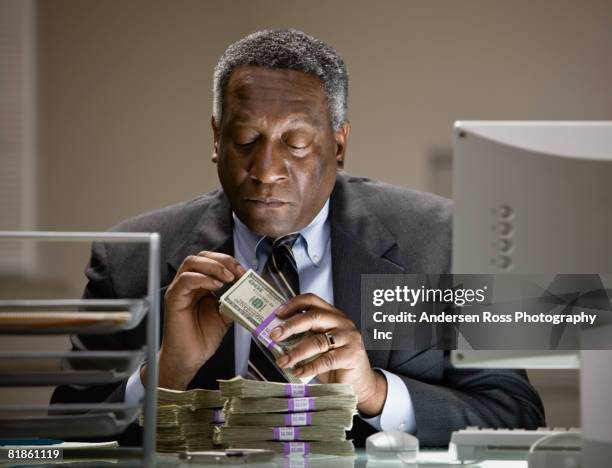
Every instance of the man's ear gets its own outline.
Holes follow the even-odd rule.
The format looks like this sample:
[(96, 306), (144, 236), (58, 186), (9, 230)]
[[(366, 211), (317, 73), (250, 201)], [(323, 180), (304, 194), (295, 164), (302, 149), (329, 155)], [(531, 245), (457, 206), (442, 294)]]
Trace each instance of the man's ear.
[(347, 150), (348, 139), (350, 132), (350, 122), (347, 120), (345, 120), (339, 129), (335, 131), (336, 149), (336, 158), (338, 170), (342, 170), (344, 168), (344, 164)]
[(218, 159), (219, 136), (219, 130), (216, 125), (214, 116), (212, 116), (211, 119), (211, 125), (213, 133), (214, 144), (213, 147), (213, 151), (211, 159), (213, 163), (217, 163)]

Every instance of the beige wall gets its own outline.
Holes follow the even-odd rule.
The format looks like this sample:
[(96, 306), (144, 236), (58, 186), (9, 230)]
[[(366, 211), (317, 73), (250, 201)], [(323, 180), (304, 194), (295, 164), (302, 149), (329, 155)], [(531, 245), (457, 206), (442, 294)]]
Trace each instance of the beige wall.
[(452, 121), (459, 119), (599, 119), (612, 117), (612, 27), (612, 1), (468, 1), (382, 1), (287, 2), (275, 1), (130, 1), (42, 0), (40, 4), (41, 127), (41, 223), (43, 227), (100, 229), (136, 213), (192, 197), (216, 186), (215, 168), (208, 159), (212, 147), (209, 120), (211, 104), (211, 73), (216, 60), (229, 42), (263, 27), (298, 27), (333, 44), (346, 60), (351, 76), (349, 114), (353, 129), (349, 146), (348, 170), (402, 185), (429, 189), (428, 157), (439, 148), (449, 147)]
[[(612, 115), (612, 1), (571, 1), (381, 1), (248, 1), (40, 0), (39, 4), (40, 92), (40, 229), (99, 230), (143, 211), (190, 198), (217, 186), (215, 166), (208, 161), (212, 145), (210, 129), (211, 77), (215, 61), (229, 43), (259, 28), (288, 27), (300, 28), (334, 45), (344, 58), (350, 71), (349, 115), (353, 127), (346, 170), (402, 185), (451, 195), (447, 172), (450, 154), (450, 131), (454, 119), (610, 119)], [(60, 248), (55, 255), (47, 255), (47, 267), (66, 278), (65, 290), (76, 295), (82, 287), (82, 268), (87, 255), (84, 249), (75, 254)], [(561, 377), (572, 401), (576, 401), (575, 377)], [(557, 421), (577, 414), (577, 406), (559, 413)], [(552, 381), (548, 373), (540, 378), (542, 386)]]

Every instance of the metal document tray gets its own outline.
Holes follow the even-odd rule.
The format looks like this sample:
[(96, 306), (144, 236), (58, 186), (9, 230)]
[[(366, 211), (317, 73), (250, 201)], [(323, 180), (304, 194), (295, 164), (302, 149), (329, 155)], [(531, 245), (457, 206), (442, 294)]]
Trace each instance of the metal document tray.
[(68, 404), (46, 405), (0, 405), (0, 438), (55, 438), (64, 439), (109, 436), (123, 432), (130, 423), (135, 422), (141, 410), (141, 404), (104, 404)]
[(50, 386), (67, 384), (86, 385), (108, 384), (127, 379), (133, 374), (144, 359), (144, 350), (138, 351), (95, 351), (59, 352), (50, 353), (44, 352), (0, 352), (0, 386)]

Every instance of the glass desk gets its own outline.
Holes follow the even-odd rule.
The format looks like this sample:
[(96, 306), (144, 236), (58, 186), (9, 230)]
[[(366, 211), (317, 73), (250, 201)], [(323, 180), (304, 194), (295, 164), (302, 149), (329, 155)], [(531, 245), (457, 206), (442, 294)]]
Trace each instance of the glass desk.
[[(364, 448), (357, 448), (355, 457), (340, 457), (320, 455), (312, 455), (308, 458), (276, 456), (272, 463), (264, 464), (249, 464), (249, 466), (258, 467), (270, 466), (286, 468), (388, 468), (400, 467), (413, 468), (419, 467), (436, 468), (454, 467), (487, 468), (527, 468), (527, 461), (499, 461), (493, 460), (470, 464), (462, 464), (458, 462), (451, 462), (447, 450), (429, 450), (425, 449), (419, 452), (416, 464), (404, 464), (399, 460), (395, 461), (379, 461), (369, 460)], [(215, 466), (208, 464), (197, 464), (180, 461), (176, 455), (159, 454), (157, 459), (159, 468), (174, 467), (178, 466), (182, 468)], [(218, 466), (245, 466), (241, 464), (224, 464)]]
[[(307, 468), (365, 468), (421, 467), (434, 468), (455, 467), (460, 466), (474, 468), (527, 468), (527, 461), (499, 461), (493, 460), (463, 465), (457, 462), (451, 462), (447, 450), (421, 450), (418, 455), (416, 464), (403, 464), (399, 459), (395, 462), (369, 460), (364, 449), (358, 448), (355, 457), (340, 457), (321, 455), (312, 455), (305, 458), (297, 456), (289, 457), (277, 456), (269, 463), (248, 463), (252, 467)], [(51, 464), (39, 464), (35, 466), (70, 467), (130, 468), (142, 466), (140, 449), (114, 449), (98, 450), (95, 454), (91, 452), (86, 456), (76, 456), (72, 454), (70, 459), (64, 451), (64, 461)], [(181, 468), (223, 466), (227, 467), (236, 466), (246, 466), (243, 462), (231, 464), (225, 463), (216, 465), (209, 463), (196, 463), (183, 460), (176, 454), (159, 454), (156, 458), (157, 468), (177, 467)], [(0, 467), (27, 466), (0, 463)]]

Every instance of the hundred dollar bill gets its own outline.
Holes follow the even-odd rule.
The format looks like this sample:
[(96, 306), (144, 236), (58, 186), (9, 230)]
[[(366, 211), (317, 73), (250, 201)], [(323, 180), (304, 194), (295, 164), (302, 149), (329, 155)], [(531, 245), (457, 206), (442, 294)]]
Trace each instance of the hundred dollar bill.
[(204, 408), (219, 408), (223, 406), (225, 399), (221, 396), (220, 391), (216, 390), (198, 389), (183, 391), (162, 388), (158, 388), (158, 405), (176, 405), (188, 407), (192, 410)]
[[(286, 455), (298, 455), (321, 454), (339, 456), (343, 457), (356, 455), (353, 443), (347, 439), (343, 441), (307, 442), (286, 442), (264, 441), (244, 441), (237, 443), (229, 443), (229, 448), (255, 448), (271, 450)], [(324, 460), (326, 468), (333, 467), (332, 460)], [(353, 466), (352, 460), (348, 466)]]
[[(284, 321), (276, 316), (276, 310), (286, 301), (280, 294), (253, 270), (249, 270), (229, 289), (219, 299), (220, 305), (219, 312), (235, 320), (252, 333), (254, 337), (268, 349), (274, 357), (278, 357), (293, 347), (302, 339), (305, 334), (295, 335), (285, 340), (276, 343), (269, 335), (273, 329)], [(299, 383), (310, 381), (312, 377), (300, 379), (293, 375), (290, 370), (281, 370), (289, 382)]]
[(246, 379), (240, 376), (227, 380), (218, 380), (220, 390), (222, 397), (227, 398), (231, 397), (248, 398), (277, 397), (300, 397), (319, 396), (345, 394), (354, 395), (354, 390), (351, 384), (332, 383), (326, 384), (299, 384), (259, 381)]
[[(222, 424), (225, 420), (225, 415), (221, 409), (193, 409), (189, 406), (171, 405), (160, 405), (157, 409), (157, 428), (161, 428), (184, 427), (188, 425), (203, 425)], [(144, 418), (142, 414), (140, 417), (140, 426), (144, 425)]]
[(165, 428), (158, 428), (157, 433), (156, 441), (157, 447), (157, 451), (162, 452), (171, 452), (175, 453), (182, 452), (186, 450), (209, 450), (214, 447), (213, 434), (214, 426), (202, 426), (198, 428), (193, 427)]
[(245, 441), (342, 441), (346, 440), (346, 434), (344, 428), (339, 426), (276, 426), (272, 427), (264, 426), (221, 426), (214, 429), (213, 441), (218, 444), (225, 445), (235, 444)]
[(331, 409), (339, 409), (353, 412), (356, 411), (357, 400), (355, 395), (340, 394), (336, 395), (331, 395), (315, 397), (279, 398), (274, 397), (268, 398), (238, 398), (234, 397), (227, 399), (224, 408), (227, 417), (227, 413), (258, 413), (287, 412), (291, 413), (298, 412), (304, 412), (319, 411)]
[(230, 426), (317, 426), (338, 426), (349, 431), (352, 427), (354, 411), (349, 410), (332, 409), (321, 411), (286, 413), (228, 413), (226, 416), (225, 425)]

